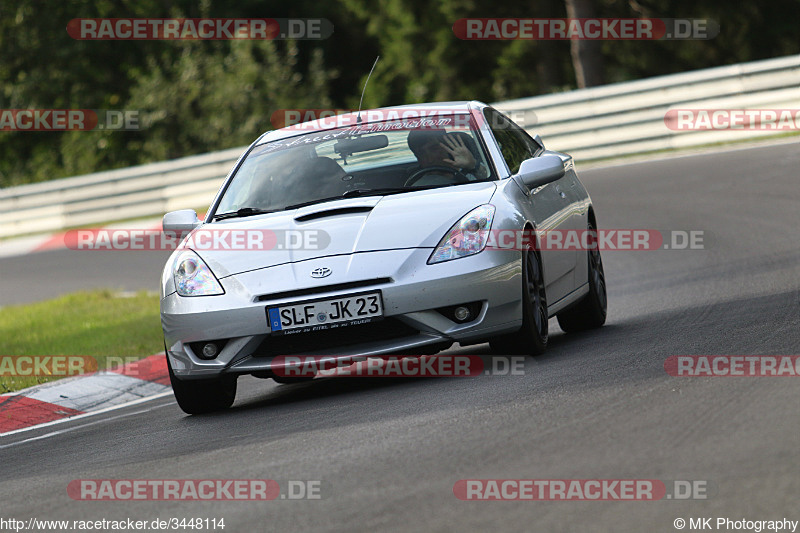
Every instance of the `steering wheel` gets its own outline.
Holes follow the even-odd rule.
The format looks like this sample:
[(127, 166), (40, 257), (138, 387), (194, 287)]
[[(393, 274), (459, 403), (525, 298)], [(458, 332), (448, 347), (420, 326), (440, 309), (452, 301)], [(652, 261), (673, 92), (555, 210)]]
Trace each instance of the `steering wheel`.
[(404, 186), (407, 187), (412, 185), (421, 179), (425, 175), (429, 173), (439, 172), (443, 171), (452, 174), (459, 180), (459, 183), (468, 183), (469, 179), (461, 170), (453, 167), (445, 166), (433, 166), (419, 169), (416, 171), (405, 181)]

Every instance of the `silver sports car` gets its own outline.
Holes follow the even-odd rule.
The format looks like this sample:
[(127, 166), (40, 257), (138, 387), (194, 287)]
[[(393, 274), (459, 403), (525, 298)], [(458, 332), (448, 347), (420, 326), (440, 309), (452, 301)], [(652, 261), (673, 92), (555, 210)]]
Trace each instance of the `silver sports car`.
[(275, 370), (284, 355), (298, 354), (347, 359), (388, 354), (431, 355), (456, 343), (463, 345), (490, 342), (493, 351), (508, 354), (539, 354), (548, 344), (548, 318), (555, 316), (565, 332), (602, 326), (606, 316), (606, 291), (601, 257), (597, 246), (543, 246), (542, 235), (564, 232), (593, 236), (597, 225), (594, 209), (568, 155), (546, 150), (540, 138), (529, 134), (492, 107), (475, 101), (392, 107), (322, 119), (264, 133), (240, 157), (201, 222), (191, 209), (167, 213), (163, 220), (164, 232), (184, 232), (185, 239), (168, 260), (162, 275), (161, 318), (172, 385), (180, 408), (191, 414), (227, 408), (234, 402), (237, 376), (244, 374), (285, 382), (291, 380)]

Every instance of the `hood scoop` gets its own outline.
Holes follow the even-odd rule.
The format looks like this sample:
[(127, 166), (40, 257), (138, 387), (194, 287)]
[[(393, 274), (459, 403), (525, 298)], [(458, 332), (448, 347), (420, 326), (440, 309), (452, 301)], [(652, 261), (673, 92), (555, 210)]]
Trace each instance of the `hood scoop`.
[(297, 216), (294, 220), (297, 222), (305, 222), (322, 218), (351, 214), (359, 214), (368, 213), (372, 210), (374, 206), (351, 206), (349, 207), (342, 207), (323, 210)]

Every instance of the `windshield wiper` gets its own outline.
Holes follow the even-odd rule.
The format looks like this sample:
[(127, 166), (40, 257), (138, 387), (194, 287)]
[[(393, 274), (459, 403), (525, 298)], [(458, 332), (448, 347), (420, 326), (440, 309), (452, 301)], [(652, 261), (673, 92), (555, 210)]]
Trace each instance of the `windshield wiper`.
[(275, 210), (266, 210), (257, 208), (249, 207), (243, 207), (234, 212), (230, 212), (218, 214), (214, 215), (212, 220), (218, 220), (244, 217), (275, 212)]
[(392, 188), (360, 189), (354, 189), (346, 191), (342, 196), (345, 197), (355, 197), (379, 195), (386, 195), (412, 191), (420, 188), (408, 187), (394, 187)]
[(438, 187), (440, 186), (426, 186), (424, 187), (401, 187), (387, 188), (365, 189), (353, 189), (346, 191), (340, 195), (331, 197), (323, 198), (286, 206), (285, 210), (292, 210), (311, 205), (348, 198), (370, 196), (380, 196), (401, 193)]

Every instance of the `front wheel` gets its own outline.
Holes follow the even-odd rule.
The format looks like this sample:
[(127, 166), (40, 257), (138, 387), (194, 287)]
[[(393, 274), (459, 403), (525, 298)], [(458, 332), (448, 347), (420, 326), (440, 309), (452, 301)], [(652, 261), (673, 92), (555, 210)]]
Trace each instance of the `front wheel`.
[(548, 312), (544, 278), (540, 256), (533, 249), (529, 248), (523, 251), (522, 270), (522, 290), (523, 324), (518, 332), (491, 340), (489, 345), (496, 354), (518, 354), (537, 355), (542, 353), (546, 348), (548, 340)]
[(170, 380), (176, 400), (181, 409), (188, 414), (202, 414), (229, 408), (234, 403), (237, 387), (236, 376), (224, 376), (220, 378), (196, 380), (183, 380), (176, 378), (167, 355), (168, 368)]
[[(574, 332), (597, 328), (605, 324), (607, 312), (607, 299), (606, 286), (603, 265), (596, 237), (594, 241), (595, 245), (588, 253), (588, 273), (589, 293), (582, 298), (575, 306), (571, 307), (557, 315), (559, 325), (564, 332)], [(588, 227), (589, 232), (596, 232), (594, 226), (590, 223)]]

